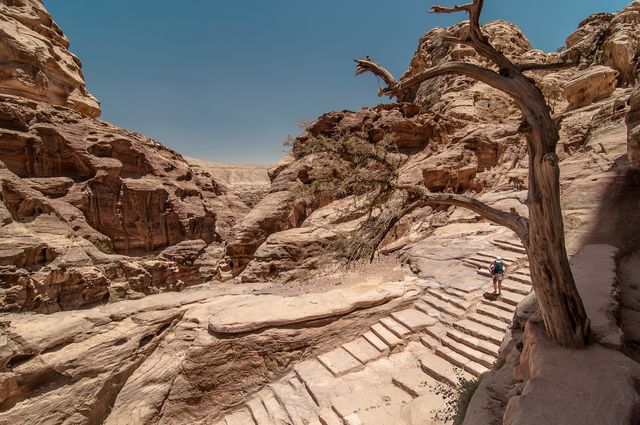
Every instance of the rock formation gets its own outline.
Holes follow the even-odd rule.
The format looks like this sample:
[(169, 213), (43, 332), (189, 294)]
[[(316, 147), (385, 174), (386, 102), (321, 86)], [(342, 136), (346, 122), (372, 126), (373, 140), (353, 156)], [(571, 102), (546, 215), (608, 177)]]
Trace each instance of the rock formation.
[[(223, 253), (220, 248), (236, 220), (250, 209), (225, 182), (211, 174), (215, 167), (202, 161), (196, 167), (179, 154), (146, 137), (95, 119), (99, 112), (98, 102), (86, 91), (79, 60), (67, 50), (69, 42), (38, 0), (13, 1), (0, 3), (0, 26), (3, 34), (1, 55), (3, 62), (0, 91), (0, 236), (2, 243), (0, 250), (0, 310), (33, 310), (41, 312), (75, 309), (110, 301), (193, 285), (213, 276)], [(254, 191), (253, 198), (260, 198), (267, 173)], [(182, 253), (177, 256), (166, 251), (176, 244)]]
[[(536, 424), (533, 412), (544, 412), (549, 422), (560, 423), (569, 401), (581, 402), (570, 423), (584, 423), (594, 400), (599, 400), (598, 423), (636, 423), (640, 397), (637, 390), (640, 368), (618, 349), (631, 336), (630, 348), (638, 346), (637, 253), (616, 266), (616, 247), (639, 249), (616, 220), (627, 226), (637, 215), (637, 186), (629, 187), (621, 172), (624, 154), (637, 166), (639, 92), (636, 86), (639, 47), (636, 29), (640, 4), (637, 0), (617, 14), (599, 14), (586, 19), (568, 39), (566, 48), (553, 54), (535, 50), (515, 25), (497, 20), (484, 27), (493, 44), (513, 59), (550, 63), (567, 57), (576, 63), (567, 69), (530, 72), (556, 112), (561, 138), (558, 148), (567, 243), (579, 290), (594, 321), (594, 346), (577, 354), (555, 348), (541, 331), (525, 250), (508, 230), (488, 223), (473, 212), (453, 207), (423, 208), (400, 220), (383, 244), (376, 263), (350, 272), (328, 268), (326, 253), (363, 220), (362, 197), (347, 191), (326, 192), (323, 186), (355, 175), (341, 155), (306, 151), (312, 138), (335, 142), (354, 139), (385, 148), (404, 161), (399, 173), (403, 182), (422, 182), (433, 191), (472, 193), (485, 204), (526, 215), (526, 146), (519, 132), (522, 119), (509, 98), (483, 84), (461, 77), (442, 77), (426, 82), (394, 103), (322, 115), (294, 140), (292, 152), (267, 172), (264, 167), (222, 166), (184, 157), (153, 140), (97, 120), (78, 67), (65, 68), (68, 42), (36, 0), (2, 0), (2, 29), (14, 39), (0, 54), (14, 55), (6, 84), (0, 81), (0, 345), (0, 423), (101, 423), (112, 424), (213, 423), (218, 425), (292, 423), (414, 425), (428, 423), (444, 404), (433, 388), (457, 384), (456, 371), (467, 379), (483, 378), (469, 408), (466, 423)], [(455, 58), (478, 63), (482, 60), (469, 47), (444, 40), (465, 30), (462, 24), (430, 31), (421, 40), (406, 75)], [(501, 300), (486, 300), (484, 292), (491, 287), (486, 264), (500, 254), (509, 268)], [(48, 90), (34, 89), (38, 77), (27, 39), (33, 32), (41, 45)], [(236, 282), (208, 284), (231, 268), (237, 276)], [(619, 276), (628, 295), (617, 297)], [(630, 199), (623, 207), (615, 200), (626, 193)], [(50, 62), (53, 48), (62, 65)], [(626, 210), (614, 218), (611, 209)]]
[(69, 50), (69, 41), (45, 9), (39, 0), (1, 0), (0, 5), (0, 31), (2, 35), (0, 57), (3, 64), (0, 76), (0, 93), (14, 95), (38, 101), (69, 107), (89, 117), (95, 118), (101, 114), (99, 102), (86, 90), (80, 62)]
[(631, 94), (630, 101), (630, 112), (627, 114), (626, 123), (628, 127), (628, 144), (627, 151), (630, 164), (635, 167), (640, 167), (640, 86)]

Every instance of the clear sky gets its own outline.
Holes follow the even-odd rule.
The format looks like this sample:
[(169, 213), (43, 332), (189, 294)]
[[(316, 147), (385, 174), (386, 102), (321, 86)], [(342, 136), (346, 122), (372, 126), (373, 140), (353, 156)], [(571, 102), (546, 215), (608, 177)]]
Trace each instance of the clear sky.
[[(462, 15), (433, 15), (425, 13), (431, 4), (429, 0), (182, 0), (45, 0), (46, 6), (70, 39), (72, 51), (81, 58), (89, 90), (102, 102), (103, 119), (154, 138), (186, 155), (217, 162), (274, 163), (283, 155), (282, 139), (299, 133), (298, 122), (312, 120), (322, 113), (333, 110), (356, 109), (382, 101), (376, 96), (378, 84), (372, 76), (354, 77), (353, 59), (368, 54), (398, 75), (406, 69), (422, 34), (433, 27), (450, 25), (464, 19)], [(485, 0), (484, 20), (505, 19), (517, 23), (536, 48), (550, 51), (559, 47), (582, 19), (594, 12), (619, 10), (631, 0)], [(452, 0), (441, 0), (442, 5), (452, 5)]]

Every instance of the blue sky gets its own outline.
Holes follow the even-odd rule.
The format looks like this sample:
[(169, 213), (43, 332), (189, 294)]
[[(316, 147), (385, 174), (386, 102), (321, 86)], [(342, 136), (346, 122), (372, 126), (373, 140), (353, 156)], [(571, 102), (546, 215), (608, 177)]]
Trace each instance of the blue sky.
[[(81, 58), (89, 90), (102, 102), (103, 119), (154, 138), (186, 155), (218, 162), (275, 163), (283, 154), (282, 140), (289, 134), (299, 134), (298, 121), (311, 120), (326, 111), (359, 108), (381, 102), (376, 95), (378, 84), (372, 76), (354, 77), (353, 59), (368, 54), (398, 75), (406, 69), (421, 35), (433, 27), (450, 25), (463, 19), (463, 15), (433, 15), (424, 13), (432, 3), (422, 0), (387, 1), (379, 0), (191, 0), (179, 2), (172, 0), (45, 0), (45, 5), (70, 39), (72, 51)], [(560, 46), (583, 18), (594, 12), (619, 10), (630, 1), (610, 0), (487, 0), (483, 20), (504, 19), (517, 23), (536, 48), (553, 50)], [(444, 5), (454, 4), (449, 0), (441, 0)]]

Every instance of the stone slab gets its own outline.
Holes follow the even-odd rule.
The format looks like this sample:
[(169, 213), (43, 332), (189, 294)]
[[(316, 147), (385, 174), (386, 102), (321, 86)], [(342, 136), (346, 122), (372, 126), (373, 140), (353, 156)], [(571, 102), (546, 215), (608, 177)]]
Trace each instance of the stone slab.
[(242, 410), (235, 412), (232, 414), (225, 417), (226, 425), (255, 425), (251, 415), (248, 410), (242, 408)]
[(391, 313), (391, 316), (397, 321), (412, 331), (416, 332), (427, 327), (432, 325), (436, 323), (436, 319), (433, 318), (418, 310), (413, 308), (402, 310), (397, 312)]
[(377, 349), (363, 337), (357, 339), (348, 343), (343, 344), (342, 347), (355, 358), (364, 364), (377, 358), (383, 354)]
[(403, 407), (411, 401), (412, 397), (405, 391), (392, 384), (389, 384), (384, 386), (360, 390), (354, 393), (331, 399), (331, 404), (334, 409), (343, 420), (348, 423), (364, 425), (382, 425), (397, 424)]
[(363, 366), (361, 362), (344, 349), (341, 346), (329, 352), (318, 356), (318, 360), (336, 377), (340, 376), (346, 373), (354, 371)]
[(241, 333), (258, 330), (264, 328), (304, 322), (335, 316), (347, 314), (355, 310), (378, 306), (398, 298), (405, 298), (410, 299), (418, 295), (420, 291), (418, 286), (409, 282), (393, 282), (379, 283), (365, 282), (359, 284), (322, 293), (315, 293), (292, 297), (288, 297), (272, 295), (247, 295), (230, 298), (226, 303), (217, 305), (210, 309), (209, 330), (214, 333), (225, 334)]
[(362, 335), (366, 340), (374, 346), (378, 351), (383, 352), (384, 352), (389, 349), (389, 346), (388, 346), (375, 334), (371, 331), (369, 331)]
[(410, 334), (411, 330), (405, 327), (401, 324), (391, 317), (383, 317), (380, 321), (383, 325), (398, 337), (403, 338)]
[(587, 245), (577, 255), (572, 258), (570, 263), (578, 291), (582, 299), (587, 315), (591, 321), (591, 330), (596, 340), (602, 344), (616, 348), (621, 348), (623, 339), (622, 330), (618, 327), (615, 313), (619, 308), (619, 303), (616, 298), (617, 288), (617, 273), (616, 256), (619, 250), (611, 245)]
[(395, 335), (380, 323), (376, 323), (371, 327), (371, 331), (389, 346), (393, 347), (401, 343), (403, 341)]

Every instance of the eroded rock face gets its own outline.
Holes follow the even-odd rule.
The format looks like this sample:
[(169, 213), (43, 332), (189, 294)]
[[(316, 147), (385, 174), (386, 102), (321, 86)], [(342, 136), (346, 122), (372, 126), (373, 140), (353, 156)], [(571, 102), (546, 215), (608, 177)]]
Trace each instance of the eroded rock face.
[(52, 104), (69, 107), (89, 117), (96, 117), (100, 115), (100, 104), (86, 89), (79, 59), (69, 51), (69, 41), (39, 0), (1, 0), (0, 5), (0, 31), (2, 35), (0, 42), (0, 59), (3, 63), (0, 79), (0, 93), (15, 95)]
[[(154, 262), (143, 261), (139, 267), (127, 266), (127, 260), (110, 259), (110, 254), (141, 256), (155, 253), (184, 241), (199, 241), (205, 244), (222, 243), (237, 218), (248, 211), (248, 207), (224, 185), (199, 168), (192, 168), (181, 156), (151, 139), (84, 116), (72, 110), (11, 96), (0, 95), (4, 113), (0, 126), (0, 198), (4, 210), (3, 242), (6, 246), (0, 264), (17, 266), (32, 272), (27, 279), (17, 269), (2, 303), (2, 309), (29, 309), (48, 312), (91, 305), (110, 299), (109, 286), (115, 284), (117, 296), (152, 293), (162, 289), (177, 289), (202, 281), (197, 267), (181, 264), (168, 257)], [(65, 286), (82, 288), (74, 301), (62, 301)], [(75, 249), (82, 253), (82, 264), (66, 259)], [(114, 261), (122, 266), (116, 272), (111, 265)]]
[(640, 167), (640, 88), (638, 86), (632, 94), (629, 101), (630, 105), (630, 110), (627, 115), (626, 122), (628, 129), (628, 142), (627, 151), (630, 164), (635, 167)]
[(571, 109), (583, 107), (597, 101), (605, 99), (611, 95), (615, 90), (616, 82), (619, 72), (605, 66), (596, 66), (587, 69), (577, 74), (564, 85), (563, 95), (569, 103), (569, 108)]

